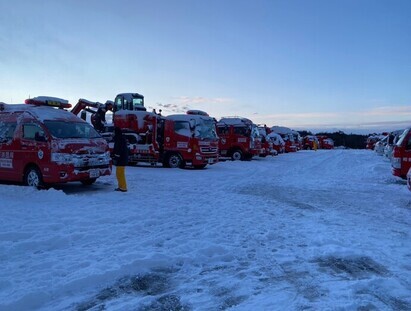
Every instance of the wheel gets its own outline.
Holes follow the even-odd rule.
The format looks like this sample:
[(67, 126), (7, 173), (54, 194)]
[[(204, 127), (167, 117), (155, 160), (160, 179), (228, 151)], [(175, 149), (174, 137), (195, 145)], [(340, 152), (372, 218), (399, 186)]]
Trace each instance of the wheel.
[(39, 188), (43, 186), (42, 175), (38, 168), (34, 167), (29, 167), (26, 171), (24, 177), (24, 184), (28, 186)]
[(243, 160), (243, 155), (241, 151), (242, 150), (237, 150), (233, 151), (233, 152), (231, 157), (233, 161), (236, 161)]
[(194, 168), (197, 169), (204, 169), (205, 168), (207, 164), (203, 164), (201, 165), (194, 165)]
[(96, 178), (91, 178), (89, 179), (83, 180), (80, 182), (84, 185), (91, 185), (98, 179)]
[(184, 162), (181, 157), (180, 155), (174, 153), (169, 156), (167, 162), (167, 167), (174, 168), (183, 168), (184, 166)]

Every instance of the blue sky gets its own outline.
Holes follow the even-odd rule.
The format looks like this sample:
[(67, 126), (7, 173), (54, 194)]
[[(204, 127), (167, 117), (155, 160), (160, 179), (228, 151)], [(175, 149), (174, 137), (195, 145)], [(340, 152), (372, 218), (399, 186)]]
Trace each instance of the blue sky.
[(145, 96), (146, 106), (163, 110), (164, 114), (181, 112), (188, 108), (205, 110), (215, 117), (236, 115), (249, 118), (256, 122), (308, 130), (335, 129), (356, 132), (400, 129), (411, 125), (411, 1), (359, 0), (297, 1), (189, 0), (130, 0), (44, 1), (0, 0), (0, 101), (17, 104), (30, 96), (48, 95), (64, 98), (74, 103), (80, 98), (103, 102), (121, 92), (138, 92)]

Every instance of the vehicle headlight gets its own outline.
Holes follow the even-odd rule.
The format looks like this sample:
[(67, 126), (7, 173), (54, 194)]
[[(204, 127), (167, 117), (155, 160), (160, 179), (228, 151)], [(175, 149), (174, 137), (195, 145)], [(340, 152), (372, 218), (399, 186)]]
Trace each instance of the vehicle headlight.
[(109, 161), (110, 161), (111, 157), (110, 151), (108, 151), (104, 153), (104, 160)]
[(51, 161), (53, 162), (62, 163), (66, 164), (74, 162), (73, 161), (73, 157), (71, 154), (65, 153), (51, 153)]

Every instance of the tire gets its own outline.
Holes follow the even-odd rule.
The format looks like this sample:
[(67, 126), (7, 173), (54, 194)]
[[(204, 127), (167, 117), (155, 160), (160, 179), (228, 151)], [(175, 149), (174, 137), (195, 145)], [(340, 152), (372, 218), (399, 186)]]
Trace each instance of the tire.
[(239, 161), (243, 160), (243, 154), (241, 150), (234, 150), (231, 156), (232, 160), (235, 161)]
[(174, 153), (170, 155), (167, 160), (167, 167), (172, 168), (182, 168), (185, 166), (184, 162), (179, 154)]
[(197, 169), (204, 169), (207, 165), (208, 164), (203, 164), (201, 165), (194, 165), (194, 168)]
[(25, 185), (37, 188), (38, 189), (42, 188), (44, 185), (42, 178), (42, 175), (40, 171), (37, 167), (32, 166), (27, 169), (24, 175), (24, 179), (23, 181)]
[(98, 179), (96, 178), (91, 178), (89, 179), (83, 180), (80, 182), (84, 185), (89, 186), (87, 185), (91, 185)]

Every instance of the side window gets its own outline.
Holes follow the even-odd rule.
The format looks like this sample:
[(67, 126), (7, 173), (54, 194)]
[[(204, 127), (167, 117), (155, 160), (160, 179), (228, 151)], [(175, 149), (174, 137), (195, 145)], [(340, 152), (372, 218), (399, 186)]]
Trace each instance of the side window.
[(408, 138), (408, 140), (406, 146), (406, 150), (411, 150), (411, 134)]
[(24, 124), (23, 127), (23, 138), (26, 139), (34, 140), (39, 137), (44, 137), (44, 132), (38, 125), (34, 124)]
[(247, 136), (246, 132), (246, 128), (244, 127), (234, 127), (234, 133), (238, 135), (240, 135)]
[(223, 127), (217, 127), (217, 133), (220, 135), (225, 135), (229, 134), (229, 128), (225, 126)]
[(119, 97), (116, 99), (115, 106), (115, 111), (123, 110), (122, 103), (122, 99), (123, 98)]
[(13, 138), (17, 123), (11, 122), (5, 123), (7, 122), (0, 122), (0, 143), (5, 142), (7, 142)]
[(174, 124), (174, 131), (179, 134), (182, 135), (189, 137), (191, 136), (191, 132), (189, 122), (183, 121), (176, 121)]

